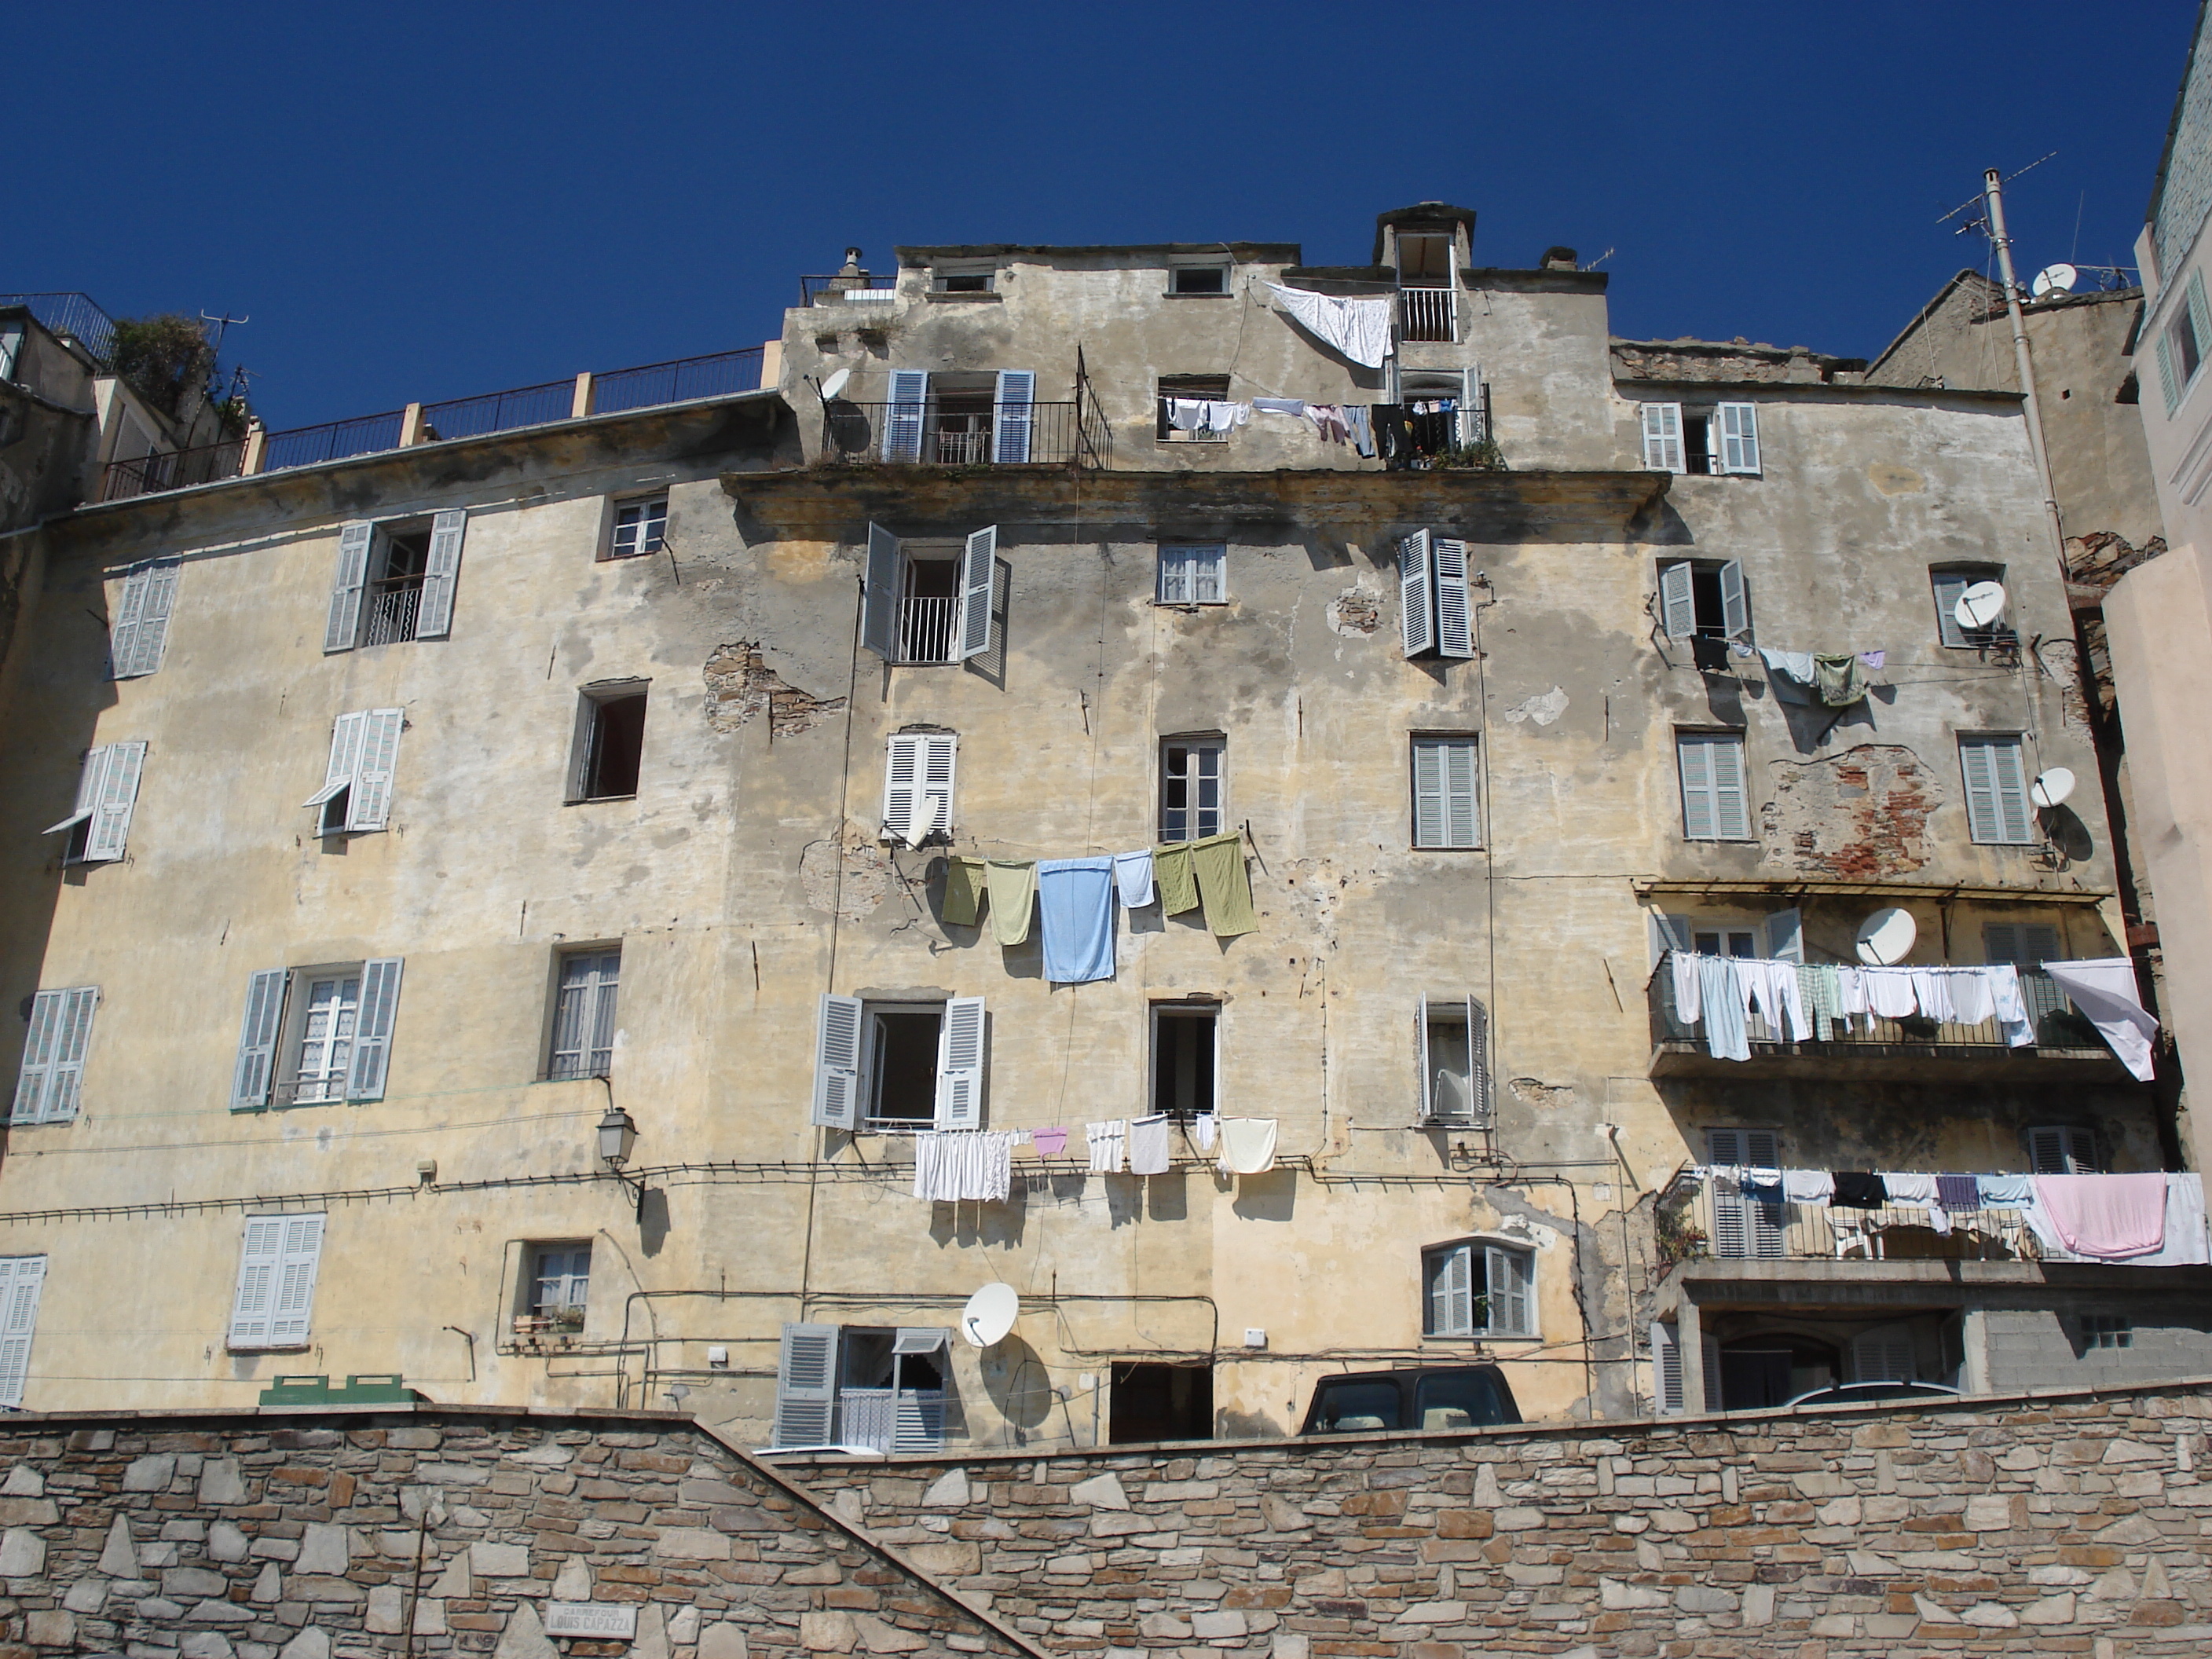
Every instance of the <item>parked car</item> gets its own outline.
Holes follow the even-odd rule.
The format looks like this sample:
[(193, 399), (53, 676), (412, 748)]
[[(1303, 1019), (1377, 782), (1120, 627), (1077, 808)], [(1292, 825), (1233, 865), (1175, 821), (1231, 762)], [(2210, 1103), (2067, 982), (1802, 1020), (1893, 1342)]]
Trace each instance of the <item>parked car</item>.
[(1919, 1397), (1960, 1397), (1960, 1389), (1936, 1382), (1890, 1381), (1833, 1385), (1810, 1390), (1785, 1402), (1785, 1408), (1803, 1406), (1835, 1406)]
[(1328, 1376), (1317, 1382), (1300, 1433), (1308, 1436), (1398, 1430), (1447, 1430), (1520, 1423), (1522, 1419), (1508, 1382), (1496, 1364), (1477, 1364), (1407, 1368)]

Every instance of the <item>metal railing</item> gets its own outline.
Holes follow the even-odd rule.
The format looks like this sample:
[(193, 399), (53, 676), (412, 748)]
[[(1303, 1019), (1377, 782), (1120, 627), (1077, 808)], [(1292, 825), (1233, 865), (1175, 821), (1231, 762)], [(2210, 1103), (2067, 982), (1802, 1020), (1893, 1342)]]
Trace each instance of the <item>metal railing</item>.
[[(898, 282), (896, 273), (882, 275), (865, 274), (857, 280), (836, 275), (801, 276), (802, 307), (815, 305), (822, 296), (829, 295), (832, 303), (842, 303), (846, 294), (856, 291), (873, 297), (859, 303), (882, 302), (893, 297)], [(832, 286), (842, 283), (843, 288)]]
[[(933, 404), (859, 403), (835, 400), (825, 408), (823, 449), (827, 459), (852, 462), (962, 465), (1069, 463), (1077, 459), (1080, 431), (1077, 403), (1031, 403), (1017, 420), (1012, 411), (945, 413)], [(1083, 443), (1086, 457), (1095, 450)]]
[(1717, 1173), (1679, 1181), (1661, 1195), (1655, 1220), (1658, 1263), (1662, 1273), (1682, 1260), (1744, 1261), (2032, 1260), (2044, 1255), (2021, 1208), (2002, 1206), (1948, 1212), (1948, 1233), (1937, 1231), (1929, 1210), (1920, 1206), (1894, 1204), (1867, 1210), (1814, 1203), (1795, 1204), (1770, 1196), (1774, 1188), (1745, 1188), (1733, 1177)]
[(1449, 288), (1407, 287), (1400, 290), (1401, 337), (1410, 342), (1450, 343), (1455, 339), (1455, 292)]
[(53, 334), (74, 337), (103, 364), (113, 355), (113, 319), (88, 295), (79, 292), (50, 292), (46, 293), (0, 294), (0, 306), (23, 305), (36, 320)]
[(389, 585), (377, 584), (370, 597), (364, 624), (363, 645), (372, 646), (410, 641), (416, 637), (422, 588), (420, 576)]
[(898, 617), (897, 662), (908, 665), (945, 664), (951, 661), (955, 619), (959, 601), (952, 596), (936, 597), (908, 597), (901, 599)]
[(422, 442), (453, 440), (566, 419), (573, 413), (575, 383), (574, 379), (482, 396), (427, 404), (422, 409)]
[[(1794, 1042), (1759, 1010), (1746, 1016), (1747, 1042), (1754, 1057), (1865, 1054), (1981, 1057), (2028, 1052), (2013, 1048), (1995, 1018), (1978, 1023), (1938, 1022), (1915, 1015), (1894, 1018), (1863, 1015), (1830, 1020), (1813, 1015), (1809, 999), (1806, 1005), (1813, 1040)], [(2041, 969), (2021, 967), (2016, 969), (2026, 1012), (2034, 1030), (2033, 1054), (2109, 1059), (2110, 1052), (2092, 1025), (2073, 1010), (2064, 994)], [(1648, 990), (1654, 1048), (1679, 1053), (1710, 1053), (1706, 1024), (1685, 1023), (1677, 1013), (1671, 951), (1653, 973)]]
[(192, 486), (238, 475), (242, 461), (246, 441), (240, 438), (165, 454), (151, 454), (131, 460), (111, 462), (104, 470), (100, 501), (114, 501)]
[(268, 434), (264, 442), (261, 471), (267, 472), (313, 465), (398, 447), (405, 413), (403, 410)]
[(604, 415), (735, 394), (760, 388), (764, 348), (758, 346), (671, 361), (593, 375), (593, 413)]

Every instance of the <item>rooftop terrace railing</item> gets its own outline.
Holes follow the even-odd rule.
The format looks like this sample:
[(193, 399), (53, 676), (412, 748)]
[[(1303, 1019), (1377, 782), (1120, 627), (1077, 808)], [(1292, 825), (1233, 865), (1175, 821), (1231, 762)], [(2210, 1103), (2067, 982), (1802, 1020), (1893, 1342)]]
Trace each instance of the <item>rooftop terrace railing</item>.
[(75, 337), (103, 364), (112, 356), (114, 320), (86, 294), (71, 292), (0, 294), (0, 306), (23, 305), (52, 333)]

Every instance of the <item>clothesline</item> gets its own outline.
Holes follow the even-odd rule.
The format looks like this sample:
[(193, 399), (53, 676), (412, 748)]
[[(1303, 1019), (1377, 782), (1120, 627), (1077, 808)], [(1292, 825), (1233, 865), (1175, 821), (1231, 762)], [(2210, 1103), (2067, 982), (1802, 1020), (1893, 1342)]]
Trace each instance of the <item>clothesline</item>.
[[(1041, 1157), (1055, 1156), (1066, 1148), (1072, 1133), (1065, 1125), (1008, 1131), (953, 1130), (924, 1132), (915, 1138), (914, 1198), (931, 1202), (1004, 1202), (1012, 1192), (1012, 1152), (1017, 1145), (1036, 1146)], [(1088, 1123), (1084, 1133), (1093, 1173), (1129, 1173), (1146, 1177), (1167, 1174), (1173, 1168), (1168, 1115), (1160, 1115)], [(1222, 1174), (1248, 1176), (1267, 1173), (1274, 1166), (1278, 1122), (1273, 1119), (1223, 1118), (1206, 1113), (1186, 1127), (1186, 1133), (1206, 1152), (1220, 1141), (1217, 1166)]]

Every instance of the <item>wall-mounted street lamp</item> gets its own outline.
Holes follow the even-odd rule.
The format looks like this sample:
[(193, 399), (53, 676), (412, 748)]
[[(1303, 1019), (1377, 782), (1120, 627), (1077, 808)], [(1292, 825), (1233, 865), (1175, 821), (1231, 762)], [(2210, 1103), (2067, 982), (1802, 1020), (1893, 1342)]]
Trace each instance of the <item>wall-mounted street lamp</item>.
[(633, 1119), (611, 1101), (606, 1113), (597, 1126), (597, 1149), (601, 1161), (621, 1184), (635, 1196), (637, 1218), (641, 1220), (645, 1190), (643, 1181), (625, 1176), (623, 1172), (639, 1134)]

